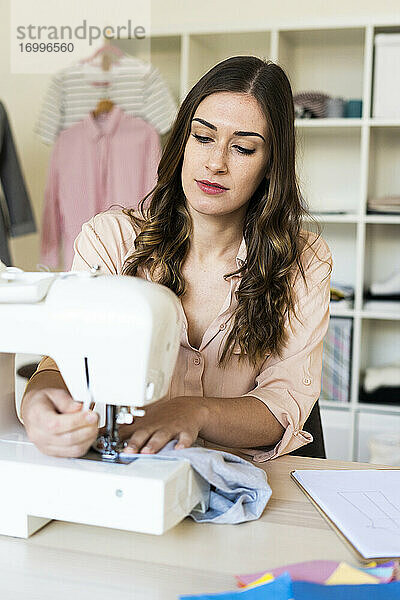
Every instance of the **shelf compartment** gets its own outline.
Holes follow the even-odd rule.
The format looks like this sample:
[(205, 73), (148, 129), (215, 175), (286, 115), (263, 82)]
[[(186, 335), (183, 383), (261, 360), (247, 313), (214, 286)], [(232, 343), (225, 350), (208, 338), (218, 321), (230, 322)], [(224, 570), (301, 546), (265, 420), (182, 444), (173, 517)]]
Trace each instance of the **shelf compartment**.
[(366, 228), (365, 253), (364, 280), (364, 290), (367, 291), (373, 282), (383, 281), (389, 277), (399, 268), (400, 262), (400, 246), (399, 242), (400, 236), (400, 228), (399, 224), (378, 223), (367, 223)]
[(364, 46), (365, 28), (343, 28), (331, 29), (320, 29), (288, 30), (279, 32), (279, 62), (288, 73), (294, 93), (313, 90), (322, 92), (335, 97), (341, 96), (345, 99), (361, 99), (363, 94)]
[(365, 371), (367, 367), (381, 367), (395, 362), (400, 360), (400, 320), (393, 320), (375, 319), (371, 318), (362, 320), (361, 347), (360, 365), (362, 373), (360, 384), (362, 384)]
[(360, 160), (361, 130), (357, 129), (347, 128), (341, 130), (321, 128), (302, 128), (297, 130), (297, 167), (300, 186), (309, 207), (314, 212), (333, 210), (333, 211), (342, 210), (348, 213), (356, 214), (358, 211), (361, 185), (360, 178)]
[(253, 55), (265, 58), (270, 57), (271, 34), (267, 31), (253, 31), (251, 32), (218, 33), (202, 34), (191, 34), (189, 40), (189, 64), (188, 85), (189, 89), (211, 68), (218, 63), (230, 57), (238, 55)]
[(333, 264), (331, 280), (336, 283), (355, 287), (356, 277), (356, 237), (357, 225), (349, 223), (325, 223), (322, 227), (321, 236), (327, 242), (332, 254)]
[(389, 127), (376, 126), (371, 128), (370, 135), (369, 169), (368, 186), (368, 198), (379, 197), (389, 195), (400, 195), (400, 169), (398, 168), (400, 161), (400, 125)]

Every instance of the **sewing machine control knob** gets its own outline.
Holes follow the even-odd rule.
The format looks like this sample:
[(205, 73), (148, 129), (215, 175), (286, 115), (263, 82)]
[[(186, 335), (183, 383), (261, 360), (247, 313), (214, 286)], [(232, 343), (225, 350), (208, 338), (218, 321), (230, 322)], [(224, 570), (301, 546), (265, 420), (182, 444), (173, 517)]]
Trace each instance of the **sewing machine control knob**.
[(118, 413), (117, 412), (116, 420), (117, 424), (132, 424), (133, 420), (133, 416), (128, 407), (121, 407)]

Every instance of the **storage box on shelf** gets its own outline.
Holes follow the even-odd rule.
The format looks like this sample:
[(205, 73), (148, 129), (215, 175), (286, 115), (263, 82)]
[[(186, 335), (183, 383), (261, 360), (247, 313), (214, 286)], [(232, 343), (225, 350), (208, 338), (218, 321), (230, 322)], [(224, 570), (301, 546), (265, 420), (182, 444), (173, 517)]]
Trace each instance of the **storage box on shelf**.
[[(334, 97), (362, 100), (362, 118), (296, 119), (299, 150), (297, 161), (302, 189), (313, 210), (326, 211), (343, 208), (347, 211), (343, 214), (319, 214), (324, 236), (332, 250), (334, 261), (333, 279), (355, 286), (354, 307), (346, 310), (338, 308), (338, 313), (353, 318), (353, 346), (350, 402), (345, 405), (328, 401), (320, 402), (329, 458), (368, 458), (364, 449), (360, 450), (359, 444), (363, 444), (369, 413), (374, 413), (371, 422), (388, 414), (393, 426), (400, 427), (400, 407), (360, 404), (358, 396), (364, 368), (390, 356), (399, 358), (400, 320), (396, 313), (363, 311), (364, 291), (375, 276), (386, 276), (400, 249), (400, 215), (367, 214), (367, 199), (373, 195), (400, 194), (400, 118), (389, 116), (372, 117), (372, 95), (374, 76), (375, 34), (400, 32), (400, 21), (391, 23), (340, 23), (302, 24), (301, 28), (282, 26), (278, 23), (266, 23), (264, 30), (255, 17), (254, 30), (230, 32), (187, 30), (179, 33), (167, 25), (163, 32), (153, 32), (150, 61), (158, 67), (166, 79), (178, 101), (182, 101), (189, 90), (208, 69), (225, 58), (240, 54), (252, 54), (275, 60), (287, 71), (294, 94), (303, 91), (319, 91)], [(125, 51), (134, 54), (133, 40), (123, 41)]]
[(400, 79), (393, 74), (400, 72), (400, 33), (385, 33), (376, 33), (375, 39), (374, 74), (373, 97), (373, 116), (379, 118), (400, 118)]

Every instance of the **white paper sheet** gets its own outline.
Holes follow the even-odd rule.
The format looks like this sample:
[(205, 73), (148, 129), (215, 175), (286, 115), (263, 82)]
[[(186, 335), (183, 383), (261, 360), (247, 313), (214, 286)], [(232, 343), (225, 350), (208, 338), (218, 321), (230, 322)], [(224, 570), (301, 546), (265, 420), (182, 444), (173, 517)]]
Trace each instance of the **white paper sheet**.
[(293, 475), (328, 516), (365, 558), (400, 557), (400, 470), (384, 470), (369, 469), (365, 470), (296, 470)]

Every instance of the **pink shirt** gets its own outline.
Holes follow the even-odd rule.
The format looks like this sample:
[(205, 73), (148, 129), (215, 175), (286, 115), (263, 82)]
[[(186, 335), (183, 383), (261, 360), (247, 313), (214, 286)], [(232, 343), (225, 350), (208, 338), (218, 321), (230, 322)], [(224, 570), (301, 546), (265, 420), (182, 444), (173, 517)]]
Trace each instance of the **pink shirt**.
[(113, 205), (119, 205), (137, 208), (138, 203), (155, 185), (157, 178), (157, 169), (161, 154), (161, 149), (159, 136), (155, 128), (143, 119), (125, 114), (116, 104), (109, 113), (96, 120), (91, 113), (82, 121), (61, 132), (54, 146), (49, 167), (42, 221), (41, 255), (40, 262), (56, 269), (59, 264), (59, 253), (62, 248), (64, 269), (68, 270), (71, 266), (73, 255), (73, 243), (83, 224), (96, 214), (107, 209)]
[[(298, 315), (302, 323), (294, 319), (289, 329), (289, 341), (281, 359), (268, 354), (258, 371), (247, 362), (239, 364), (235, 355), (224, 370), (217, 366), (218, 349), (222, 338), (228, 330), (229, 322), (237, 305), (235, 294), (241, 279), (240, 275), (230, 276), (230, 290), (218, 314), (205, 332), (199, 350), (192, 347), (188, 340), (186, 316), (181, 303), (183, 322), (180, 350), (168, 393), (168, 397), (185, 396), (226, 397), (253, 396), (264, 402), (285, 429), (282, 439), (274, 447), (263, 449), (240, 449), (244, 454), (252, 456), (254, 461), (261, 462), (292, 451), (312, 441), (311, 434), (303, 430), (303, 426), (320, 392), (323, 338), (328, 327), (331, 254), (324, 240), (319, 237), (312, 250), (307, 249), (303, 252), (302, 259), (306, 276), (306, 286), (300, 275), (295, 278), (294, 285), (298, 300), (297, 305)], [(75, 242), (75, 253), (72, 270), (86, 270), (97, 263), (102, 273), (120, 274), (125, 260), (133, 252), (135, 235), (130, 219), (119, 210), (111, 210), (97, 215), (84, 224)], [(243, 238), (236, 260), (239, 267), (246, 258), (246, 246)], [(58, 368), (54, 361), (47, 357), (40, 363), (39, 370)]]

